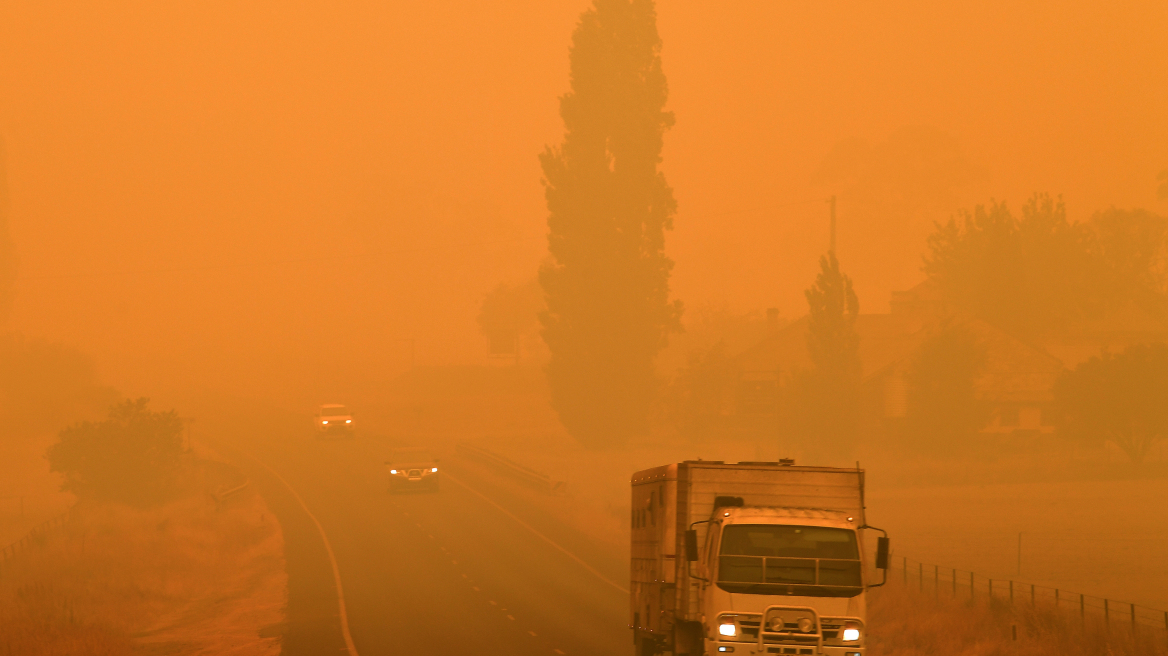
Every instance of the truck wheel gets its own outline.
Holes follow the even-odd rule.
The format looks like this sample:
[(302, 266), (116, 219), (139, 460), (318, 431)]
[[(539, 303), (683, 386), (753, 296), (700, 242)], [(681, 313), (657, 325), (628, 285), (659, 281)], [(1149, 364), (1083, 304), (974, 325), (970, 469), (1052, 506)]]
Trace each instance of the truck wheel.
[(679, 656), (701, 656), (704, 651), (704, 643), (701, 624), (696, 622), (677, 622), (674, 627), (674, 655)]
[(655, 656), (660, 653), (656, 649), (656, 641), (651, 637), (638, 636), (638, 638), (635, 644), (635, 656)]

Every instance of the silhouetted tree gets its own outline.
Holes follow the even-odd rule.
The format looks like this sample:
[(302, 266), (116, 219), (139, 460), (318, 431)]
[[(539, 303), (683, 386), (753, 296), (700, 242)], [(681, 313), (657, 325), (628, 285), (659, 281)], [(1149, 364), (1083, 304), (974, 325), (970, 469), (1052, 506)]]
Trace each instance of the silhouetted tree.
[(654, 360), (671, 331), (679, 330), (680, 302), (669, 302), (669, 279), (672, 263), (664, 254), (664, 231), (671, 228), (676, 205), (672, 192), (659, 168), (664, 131), (674, 123), (672, 114), (664, 110), (668, 90), (662, 68), (653, 0), (598, 0), (584, 12), (574, 32), (570, 56), (570, 91), (560, 99), (560, 113), (566, 128), (562, 145), (546, 149), (541, 158), (548, 212), (550, 262), (539, 273), (548, 308), (541, 316), (544, 338), (552, 355), (547, 370), (553, 404), (568, 431), (587, 447), (620, 444), (646, 428), (648, 412), (656, 390)]
[(924, 269), (947, 297), (961, 307), (1002, 327), (1016, 332), (1031, 333), (1059, 327), (1097, 311), (1102, 297), (1098, 261), (1091, 257), (1090, 235), (1082, 224), (1068, 222), (1063, 202), (1038, 193), (1023, 206), (1021, 219), (1015, 217), (1002, 202), (979, 207), (959, 221), (952, 219), (928, 238), (930, 256), (926, 258)]
[(975, 384), (985, 365), (987, 352), (971, 332), (960, 327), (946, 326), (926, 340), (906, 371), (907, 395), (906, 432), (911, 446), (926, 450), (949, 450), (964, 443), (986, 424), (990, 416), (989, 407), (977, 398)]
[(857, 436), (860, 407), (860, 389), (862, 366), (859, 354), (859, 336), (855, 328), (859, 305), (850, 277), (842, 273), (833, 252), (820, 259), (820, 270), (815, 282), (805, 293), (809, 308), (809, 327), (807, 343), (813, 366), (810, 371), (800, 373), (795, 382), (792, 413), (793, 426), (808, 442), (808, 451), (814, 457), (822, 457), (830, 453), (840, 455), (854, 447)]
[(1114, 207), (1094, 214), (1087, 225), (1092, 238), (1093, 254), (1099, 259), (1106, 276), (1105, 293), (1114, 303), (1133, 299), (1147, 309), (1162, 309), (1165, 294), (1168, 290), (1168, 219), (1142, 209), (1123, 210)]
[(6, 323), (10, 315), (14, 293), (14, 286), (16, 274), (15, 249), (11, 239), (9, 228), (9, 200), (6, 171), (6, 157), (5, 144), (2, 136), (0, 136), (0, 327)]
[(487, 295), (483, 302), (477, 319), (481, 332), (490, 339), (492, 354), (517, 352), (519, 348), (518, 339), (523, 336), (534, 333), (539, 324), (538, 317), (544, 306), (542, 292), (537, 279), (533, 278), (529, 283), (518, 285), (500, 284)]
[(65, 478), (62, 489), (84, 497), (110, 500), (137, 505), (150, 504), (165, 500), (174, 489), (175, 477), (183, 458), (182, 421), (174, 411), (153, 412), (148, 409), (148, 399), (142, 398), (135, 400), (127, 400), (111, 408), (108, 419), (100, 422), (83, 422), (69, 426), (60, 432), (58, 442), (50, 447), (47, 454), (51, 471), (63, 473)]
[(1145, 458), (1155, 442), (1168, 436), (1168, 344), (1133, 345), (1116, 356), (1106, 352), (1083, 363), (1060, 378), (1054, 388), (1056, 413), (1059, 418), (1059, 432), (1068, 437), (1098, 444), (1109, 441), (1124, 451), (1133, 462), (1139, 463)]
[(725, 342), (720, 341), (707, 350), (695, 349), (690, 352), (687, 365), (679, 370), (668, 390), (665, 401), (668, 421), (673, 424), (681, 436), (694, 441), (707, 439), (715, 436), (721, 424), (725, 402), (734, 389), (736, 378), (732, 363), (726, 352)]

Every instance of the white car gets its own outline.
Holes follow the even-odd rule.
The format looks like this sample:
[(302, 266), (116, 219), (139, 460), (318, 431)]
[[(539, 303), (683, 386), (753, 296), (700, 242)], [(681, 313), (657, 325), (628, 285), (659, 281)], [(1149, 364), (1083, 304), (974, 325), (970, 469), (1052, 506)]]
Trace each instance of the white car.
[(336, 404), (327, 404), (320, 406), (318, 414), (314, 420), (317, 430), (322, 434), (331, 434), (352, 435), (354, 428), (353, 418), (349, 409), (342, 405)]

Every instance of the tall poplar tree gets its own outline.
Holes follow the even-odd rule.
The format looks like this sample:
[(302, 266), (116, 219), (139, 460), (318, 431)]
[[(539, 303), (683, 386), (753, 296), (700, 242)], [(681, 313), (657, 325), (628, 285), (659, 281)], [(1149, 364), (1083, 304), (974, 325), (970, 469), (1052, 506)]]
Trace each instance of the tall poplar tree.
[(5, 325), (10, 315), (14, 293), (14, 287), (16, 274), (15, 249), (10, 236), (8, 221), (9, 211), (9, 202), (6, 171), (6, 154), (4, 140), (0, 135), (0, 328)]
[(790, 412), (791, 428), (805, 440), (805, 454), (814, 459), (837, 458), (850, 454), (857, 440), (862, 364), (859, 354), (859, 336), (855, 328), (859, 310), (859, 303), (850, 278), (842, 272), (833, 252), (820, 259), (820, 271), (813, 285), (804, 292), (809, 306), (807, 346), (813, 366), (812, 370), (800, 372), (793, 390)]
[(670, 333), (680, 329), (681, 304), (670, 300), (669, 277), (673, 262), (664, 255), (664, 232), (671, 228), (676, 206), (672, 191), (659, 168), (664, 133), (673, 123), (673, 114), (664, 110), (668, 87), (662, 69), (654, 1), (650, 0), (597, 0), (583, 13), (574, 32), (570, 55), (570, 91), (560, 98), (560, 113), (565, 125), (564, 141), (557, 147), (548, 147), (540, 157), (548, 213), (550, 261), (539, 272), (548, 307), (541, 317), (544, 338), (552, 355), (547, 370), (554, 406), (567, 430), (583, 445), (594, 448), (617, 445), (646, 430), (649, 408), (656, 390), (654, 361)]

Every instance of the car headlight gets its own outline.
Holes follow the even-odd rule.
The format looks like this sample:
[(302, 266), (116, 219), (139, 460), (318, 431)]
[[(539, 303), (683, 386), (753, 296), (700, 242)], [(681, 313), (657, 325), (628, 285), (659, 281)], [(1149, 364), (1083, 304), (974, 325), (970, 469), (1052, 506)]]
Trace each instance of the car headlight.
[(330, 423), (326, 420), (322, 420), (322, 424), (328, 425), (326, 424)]
[(435, 467), (431, 469), (432, 474), (433, 473), (435, 473), (439, 470)]
[(852, 642), (860, 640), (861, 634), (860, 626), (858, 623), (850, 622), (845, 625), (842, 634), (842, 640), (846, 642)]
[(396, 469), (392, 469), (391, 468), (390, 473), (395, 475), (398, 473)]
[(719, 626), (719, 634), (728, 637), (735, 637), (737, 634), (737, 628), (735, 623), (731, 622), (722, 622)]

